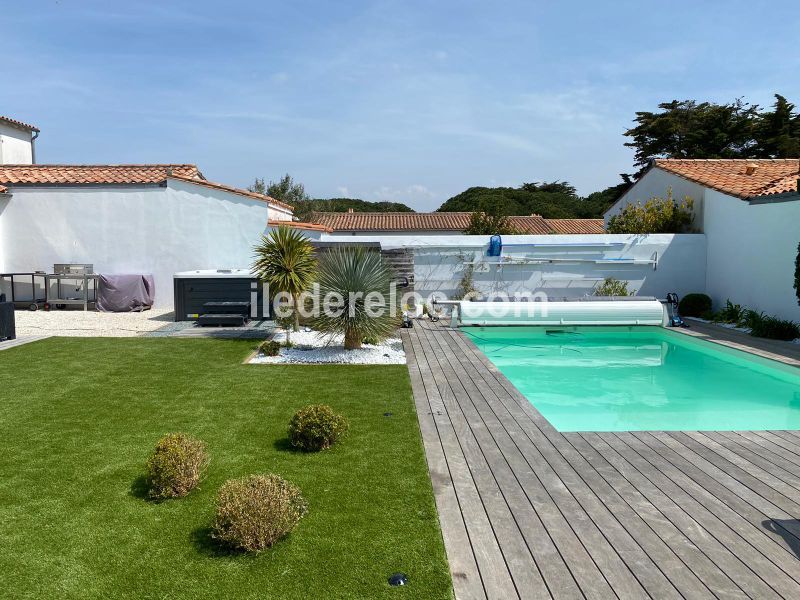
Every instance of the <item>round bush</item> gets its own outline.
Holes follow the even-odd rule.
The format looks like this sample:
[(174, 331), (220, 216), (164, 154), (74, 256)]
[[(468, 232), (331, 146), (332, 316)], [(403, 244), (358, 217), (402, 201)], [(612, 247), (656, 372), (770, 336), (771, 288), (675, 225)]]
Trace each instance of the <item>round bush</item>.
[(290, 421), (288, 431), (291, 444), (297, 448), (308, 451), (317, 451), (325, 449), (337, 442), (347, 432), (349, 425), (345, 417), (334, 412), (330, 406), (324, 405), (311, 405), (303, 408), (295, 413)]
[(682, 316), (696, 317), (700, 317), (705, 313), (710, 313), (712, 309), (712, 300), (708, 295), (699, 293), (690, 293), (683, 297), (679, 303), (679, 311)]
[(149, 490), (148, 494), (150, 498), (160, 500), (185, 496), (197, 486), (209, 462), (205, 443), (182, 433), (171, 433), (160, 439), (147, 463), (147, 477)]
[(278, 356), (280, 351), (281, 345), (279, 342), (272, 340), (261, 342), (258, 346), (258, 351), (266, 356), (272, 357), (274, 356)]
[(307, 512), (308, 507), (298, 487), (275, 474), (253, 475), (227, 481), (219, 490), (212, 535), (214, 539), (234, 548), (247, 551), (259, 551), (271, 546), (291, 532)]

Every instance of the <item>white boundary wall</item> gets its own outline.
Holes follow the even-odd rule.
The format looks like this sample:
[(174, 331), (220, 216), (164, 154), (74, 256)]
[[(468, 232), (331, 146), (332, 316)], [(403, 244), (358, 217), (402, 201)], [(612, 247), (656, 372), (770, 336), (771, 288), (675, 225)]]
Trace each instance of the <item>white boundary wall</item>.
[(249, 267), (252, 261), (252, 248), (266, 228), (269, 207), (264, 202), (227, 192), (176, 180), (169, 180), (168, 187), (152, 186), (14, 187), (10, 197), (0, 196), (0, 272), (42, 271), (51, 272), (54, 263), (92, 263), (96, 273), (152, 273), (155, 279), (155, 306), (165, 308), (173, 306), (173, 273), (187, 270)]
[[(465, 263), (476, 262), (473, 275), (474, 287), (484, 294), (492, 295), (542, 291), (555, 298), (576, 298), (590, 295), (603, 278), (612, 277), (629, 283), (629, 289), (636, 290), (637, 295), (663, 297), (669, 292), (676, 292), (680, 295), (705, 289), (706, 240), (704, 235), (692, 234), (679, 235), (663, 234), (659, 235), (575, 235), (503, 236), (504, 253), (516, 258), (575, 258), (588, 261), (575, 263), (495, 265), (496, 258), (486, 256), (490, 236), (443, 235), (369, 236), (346, 237), (322, 235), (316, 238), (324, 242), (379, 242), (383, 248), (414, 247), (415, 290), (426, 297), (433, 293), (450, 298), (454, 297), (465, 270)], [(594, 260), (622, 259), (649, 260), (657, 256), (658, 263), (655, 271), (651, 265), (611, 263), (595, 264)], [(541, 246), (518, 246), (509, 244), (537, 244)]]
[(664, 197), (668, 188), (673, 188), (673, 197), (678, 200), (687, 195), (694, 199), (695, 215), (693, 227), (705, 234), (707, 242), (707, 276), (704, 284), (690, 291), (707, 293), (713, 300), (715, 309), (722, 308), (728, 298), (735, 303), (782, 318), (800, 322), (800, 309), (793, 287), (794, 263), (800, 238), (800, 196), (748, 201), (719, 192), (657, 168), (651, 169), (605, 213), (606, 222), (630, 203), (643, 202), (653, 196)]
[(705, 195), (705, 211), (704, 228), (708, 242), (707, 283), (706, 290), (718, 308), (728, 300), (765, 313), (800, 322), (800, 309), (793, 287), (795, 260), (800, 242), (800, 200), (774, 201), (767, 203), (747, 202), (707, 188)]

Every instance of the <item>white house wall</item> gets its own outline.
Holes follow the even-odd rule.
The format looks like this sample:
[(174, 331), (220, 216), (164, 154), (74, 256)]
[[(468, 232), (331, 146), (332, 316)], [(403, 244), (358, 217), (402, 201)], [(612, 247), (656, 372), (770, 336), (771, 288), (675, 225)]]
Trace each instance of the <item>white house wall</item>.
[[(485, 294), (543, 291), (553, 297), (580, 297), (591, 294), (602, 279), (609, 277), (628, 282), (629, 288), (638, 294), (664, 298), (668, 292), (676, 292), (680, 295), (705, 289), (706, 241), (703, 234), (617, 235), (547, 235), (503, 236), (503, 253), (519, 258), (552, 257), (558, 258), (573, 257), (590, 260), (616, 258), (646, 260), (657, 257), (658, 263), (655, 270), (649, 265), (643, 265), (584, 262), (579, 263), (506, 265), (499, 267), (490, 263), (496, 259), (486, 256), (490, 236), (444, 235), (415, 234), (402, 236), (356, 236), (359, 242), (379, 242), (384, 249), (414, 247), (415, 291), (426, 297), (434, 293), (442, 296), (453, 297), (465, 272), (465, 262), (477, 262), (473, 275), (475, 289)], [(320, 241), (353, 242), (353, 237), (322, 235)], [(510, 245), (511, 244), (539, 244), (539, 247)], [(618, 244), (613, 246), (600, 246), (607, 243)]]
[(800, 200), (757, 204), (734, 198), (708, 188), (705, 195), (705, 220), (704, 227), (708, 242), (707, 291), (718, 308), (728, 300), (786, 319), (800, 320), (800, 309), (793, 287), (794, 263), (800, 241)]
[(0, 198), (0, 255), (3, 273), (38, 270), (51, 272), (54, 263), (93, 263), (96, 273), (152, 273), (155, 279), (157, 307), (170, 307), (173, 303), (173, 273), (184, 270), (250, 267), (252, 247), (264, 231), (268, 217), (267, 205), (260, 201), (171, 179), (168, 187), (148, 186), (111, 187), (15, 187), (10, 198)]
[(30, 131), (25, 131), (0, 122), (0, 164), (32, 164), (32, 135)]
[(703, 199), (704, 187), (698, 184), (663, 170), (656, 167), (652, 168), (613, 205), (604, 215), (606, 227), (612, 216), (619, 214), (625, 206), (639, 202), (643, 204), (652, 197), (665, 198), (668, 189), (672, 189), (673, 198), (681, 202), (686, 195), (694, 199), (695, 225), (699, 230), (703, 219)]

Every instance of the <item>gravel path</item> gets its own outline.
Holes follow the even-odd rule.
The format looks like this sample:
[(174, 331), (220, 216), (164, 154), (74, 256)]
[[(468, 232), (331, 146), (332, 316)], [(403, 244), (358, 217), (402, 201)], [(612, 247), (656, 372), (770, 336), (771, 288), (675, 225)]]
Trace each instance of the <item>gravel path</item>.
[(174, 321), (172, 309), (152, 309), (144, 312), (128, 313), (106, 313), (93, 311), (73, 310), (30, 311), (22, 310), (15, 311), (16, 335), (40, 335), (47, 334), (57, 336), (92, 337), (134, 337), (160, 328)]

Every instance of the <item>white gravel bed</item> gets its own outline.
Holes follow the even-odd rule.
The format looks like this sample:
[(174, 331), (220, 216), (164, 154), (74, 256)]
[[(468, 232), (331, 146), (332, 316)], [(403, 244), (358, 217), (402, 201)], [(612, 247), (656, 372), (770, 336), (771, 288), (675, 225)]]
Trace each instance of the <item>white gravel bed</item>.
[(17, 335), (46, 335), (80, 337), (134, 337), (158, 329), (173, 321), (171, 309), (153, 309), (141, 312), (116, 313), (76, 310), (55, 310), (46, 311), (41, 309), (37, 311), (15, 310), (15, 325)]
[[(291, 332), (290, 339), (294, 347), (288, 348), (281, 348), (279, 355), (272, 357), (257, 355), (248, 362), (255, 364), (279, 364), (284, 363), (307, 364), (405, 364), (406, 360), (401, 340), (397, 338), (391, 338), (378, 345), (372, 345), (364, 344), (362, 348), (357, 350), (345, 350), (343, 346), (343, 337), (324, 338), (316, 332), (312, 331)], [(273, 339), (279, 342), (285, 342), (286, 334), (281, 331)]]

